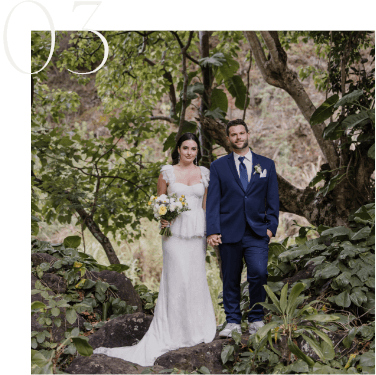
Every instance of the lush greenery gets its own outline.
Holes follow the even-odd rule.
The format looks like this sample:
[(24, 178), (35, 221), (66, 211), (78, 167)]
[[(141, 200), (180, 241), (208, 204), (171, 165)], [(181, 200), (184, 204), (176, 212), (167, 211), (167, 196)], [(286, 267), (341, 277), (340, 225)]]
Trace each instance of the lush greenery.
[[(60, 244), (52, 244), (46, 241), (32, 240), (31, 254), (49, 254), (55, 258), (53, 262), (43, 262), (37, 265), (32, 265), (31, 272), (38, 279), (35, 283), (35, 289), (31, 290), (32, 295), (39, 294), (46, 303), (36, 300), (31, 305), (32, 315), (38, 313), (37, 322), (44, 330), (31, 331), (32, 363), (32, 373), (62, 373), (61, 369), (66, 368), (77, 353), (84, 356), (90, 356), (93, 352), (91, 347), (87, 342), (87, 335), (102, 327), (109, 320), (125, 314), (132, 314), (137, 307), (129, 305), (117, 295), (117, 287), (100, 280), (92, 276), (91, 272), (106, 270), (121, 272), (126, 270), (129, 266), (117, 264), (108, 266), (103, 266), (90, 256), (77, 249), (82, 239), (77, 236), (69, 236)], [(150, 291), (143, 284), (135, 286), (143, 302), (144, 312), (153, 313), (157, 294)], [(66, 289), (64, 293), (53, 293), (42, 279), (45, 272), (62, 277)], [(53, 335), (54, 328), (64, 327), (68, 323), (68, 327), (64, 332), (65, 337), (58, 342)], [(80, 318), (82, 330), (75, 325)]]
[[(179, 134), (188, 131), (196, 132), (201, 138), (204, 166), (229, 150), (223, 127), (230, 117), (230, 101), (245, 117), (250, 101), (250, 69), (256, 64), (265, 81), (292, 98), (312, 131), (327, 162), (318, 166), (309, 185), (300, 190), (279, 175), (281, 210), (303, 216), (313, 225), (300, 226), (298, 237), (284, 239), (270, 244), (268, 270), (266, 326), (244, 344), (239, 336), (234, 335), (234, 343), (223, 348), (222, 359), (227, 372), (322, 373), (369, 373), (374, 371), (374, 159), (374, 35), (369, 32), (261, 32), (221, 31), (212, 33), (158, 31), (136, 32), (103, 31), (110, 48), (106, 65), (92, 77), (67, 73), (65, 78), (72, 86), (82, 88), (94, 81), (96, 94), (101, 104), (101, 121), (108, 131), (105, 137), (86, 130), (86, 124), (74, 121), (83, 104), (83, 98), (67, 84), (54, 89), (47, 83), (54, 70), (92, 71), (103, 59), (103, 47), (99, 39), (85, 32), (58, 32), (54, 56), (49, 67), (32, 77), (31, 139), (32, 213), (32, 253), (46, 253), (60, 259), (53, 264), (43, 263), (32, 267), (32, 272), (38, 279), (31, 294), (40, 294), (45, 300), (32, 303), (32, 314), (38, 313), (38, 322), (44, 330), (32, 332), (32, 369), (33, 373), (62, 372), (76, 354), (89, 355), (93, 352), (87, 342), (88, 335), (116, 316), (132, 313), (135, 309), (118, 298), (115, 286), (89, 278), (91, 272), (106, 269), (121, 272), (130, 267), (121, 263), (114, 246), (139, 240), (141, 235), (140, 223), (143, 218), (153, 219), (146, 203), (154, 193), (161, 164), (165, 164)], [(102, 266), (93, 257), (79, 250), (81, 237), (69, 236), (59, 245), (37, 239), (40, 221), (48, 225), (73, 223), (83, 233), (87, 229), (103, 249), (110, 265)], [(300, 67), (297, 74), (288, 70), (286, 52), (299, 43), (314, 44), (318, 56), (328, 65)], [(38, 70), (47, 58), (50, 46), (50, 33), (33, 31), (31, 41), (32, 71)], [(53, 295), (40, 280), (47, 271), (64, 278), (67, 288), (65, 293)], [(326, 100), (316, 109), (297, 77), (303, 81), (312, 76), (318, 92), (325, 92)], [(152, 314), (158, 294), (140, 283), (134, 286), (142, 299), (144, 311)], [(58, 343), (51, 333), (66, 320), (70, 325), (84, 318), (85, 332), (73, 327), (66, 330), (64, 338)], [(247, 330), (246, 318), (249, 305), (247, 282), (242, 283), (242, 329)], [(352, 352), (341, 356), (333, 344), (333, 334), (343, 336), (342, 344)], [(216, 252), (211, 248), (207, 260), (217, 267)], [(312, 355), (303, 354), (301, 344), (311, 349)], [(240, 59), (247, 61), (246, 74)], [(306, 276), (297, 280), (297, 275), (304, 271)], [(208, 372), (203, 366), (198, 372)], [(193, 112), (188, 122), (188, 111)]]
[[(301, 227), (295, 244), (286, 248), (287, 240), (271, 244), (269, 252), (268, 272), (270, 276), (266, 289), (269, 301), (261, 304), (270, 312), (265, 316), (268, 323), (254, 335), (250, 337), (247, 345), (241, 345), (241, 335), (234, 335), (235, 344), (223, 347), (222, 360), (228, 371), (235, 373), (263, 373), (373, 373), (375, 357), (375, 324), (374, 320), (375, 308), (375, 238), (374, 234), (375, 216), (375, 204), (363, 206), (349, 217), (350, 227)], [(335, 349), (329, 333), (341, 334), (345, 348), (352, 349), (351, 354), (343, 355)], [(249, 305), (247, 282), (245, 282), (242, 296), (243, 330), (247, 329), (246, 317)], [(303, 345), (302, 340), (306, 341), (318, 358), (316, 360), (304, 353), (296, 344), (297, 340)], [(293, 276), (303, 272), (312, 265), (309, 277), (297, 280), (289, 285)], [(310, 232), (321, 234), (315, 239), (306, 239)], [(287, 347), (289, 352), (280, 352)]]

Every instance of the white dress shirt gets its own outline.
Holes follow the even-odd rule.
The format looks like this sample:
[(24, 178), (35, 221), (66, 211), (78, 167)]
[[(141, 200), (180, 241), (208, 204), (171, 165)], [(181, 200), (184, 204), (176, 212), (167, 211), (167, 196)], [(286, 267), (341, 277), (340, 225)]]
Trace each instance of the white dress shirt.
[[(252, 153), (250, 149), (249, 150), (248, 152), (245, 156), (244, 154), (245, 158), (243, 161), (244, 165), (245, 164), (247, 171), (248, 178), (248, 182), (250, 181), (252, 173)], [(240, 179), (240, 171), (239, 169), (240, 163), (239, 159), (240, 155), (239, 155), (234, 152), (233, 152), (235, 163), (238, 173)]]

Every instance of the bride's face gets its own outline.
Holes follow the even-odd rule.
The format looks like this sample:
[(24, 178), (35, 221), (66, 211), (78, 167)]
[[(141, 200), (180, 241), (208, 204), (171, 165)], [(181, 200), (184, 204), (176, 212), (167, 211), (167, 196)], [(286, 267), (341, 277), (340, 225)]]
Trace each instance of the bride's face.
[(198, 152), (198, 148), (196, 142), (192, 140), (187, 140), (182, 143), (180, 148), (179, 149), (180, 157), (180, 161), (186, 164), (189, 163), (193, 162)]

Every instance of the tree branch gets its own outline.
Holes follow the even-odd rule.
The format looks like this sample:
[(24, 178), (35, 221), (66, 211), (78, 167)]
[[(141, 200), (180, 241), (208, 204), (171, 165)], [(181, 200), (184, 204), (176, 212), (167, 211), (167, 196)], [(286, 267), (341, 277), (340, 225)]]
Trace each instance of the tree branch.
[[(68, 201), (72, 203), (74, 208), (81, 218), (89, 230), (102, 246), (109, 260), (110, 264), (121, 264), (113, 248), (111, 243), (107, 237), (103, 234), (99, 227), (90, 215), (86, 211), (78, 199), (68, 191), (62, 191), (61, 193)], [(31, 172), (31, 176), (35, 185), (41, 190), (48, 193), (52, 193), (51, 187), (46, 186), (44, 182), (36, 177), (32, 169)]]
[[(287, 67), (286, 58), (286, 54), (279, 41), (277, 32), (262, 31), (262, 35), (264, 40), (269, 49), (271, 56), (271, 61), (267, 61), (255, 31), (243, 31), (246, 37), (254, 54), (256, 62), (266, 82), (276, 87), (284, 89), (295, 101), (306, 120), (309, 122), (312, 115), (316, 109), (298, 78), (296, 73)], [(325, 122), (311, 127), (321, 150), (326, 160), (332, 169), (336, 169), (339, 164), (339, 157), (336, 151), (335, 145), (332, 141), (324, 140), (322, 134), (326, 126)]]
[[(183, 48), (184, 46), (180, 38), (177, 33), (178, 32), (170, 31), (170, 33), (172, 33), (174, 35), (180, 46), (180, 48)], [(186, 56), (187, 58), (196, 64), (199, 65), (199, 62), (195, 59), (192, 57), (187, 53)]]
[[(171, 112), (174, 117), (176, 114), (176, 102), (177, 104), (176, 98), (175, 87), (174, 89), (173, 79), (171, 73), (165, 70), (165, 72), (163, 76), (170, 84), (169, 87), (169, 96), (171, 103)], [(144, 56), (144, 61), (148, 63), (149, 65), (153, 66), (157, 65), (154, 62), (145, 57)]]
[(182, 56), (182, 71), (184, 79), (183, 86), (183, 95), (181, 100), (182, 102), (182, 106), (179, 124), (179, 127), (175, 139), (177, 142), (181, 135), (185, 119), (186, 108), (187, 98), (188, 76), (186, 69), (187, 48), (188, 49), (189, 48), (193, 35), (193, 31), (189, 31), (189, 36), (186, 45), (181, 48)]
[(169, 122), (175, 124), (175, 120), (170, 117), (164, 116), (151, 116), (149, 119), (152, 121), (157, 120), (161, 120)]

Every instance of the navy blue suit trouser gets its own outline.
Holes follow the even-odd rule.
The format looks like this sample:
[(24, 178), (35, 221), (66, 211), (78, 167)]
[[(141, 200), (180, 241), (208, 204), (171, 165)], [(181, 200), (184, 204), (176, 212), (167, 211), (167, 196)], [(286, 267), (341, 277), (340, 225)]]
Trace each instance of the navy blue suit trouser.
[[(240, 287), (243, 264), (242, 258), (244, 257), (247, 267), (247, 280), (249, 284), (249, 289), (250, 309), (257, 302), (265, 302), (266, 297), (266, 293), (263, 285), (267, 284), (267, 277), (268, 249), (269, 237), (265, 232), (265, 236), (261, 237), (256, 234), (247, 223), (244, 235), (241, 241), (234, 243), (228, 243), (220, 244), (219, 247), (222, 263), (223, 285), (223, 299), (227, 322), (240, 324), (241, 320), (240, 299)], [(248, 313), (248, 322), (262, 321), (264, 315), (262, 305), (257, 305)]]

